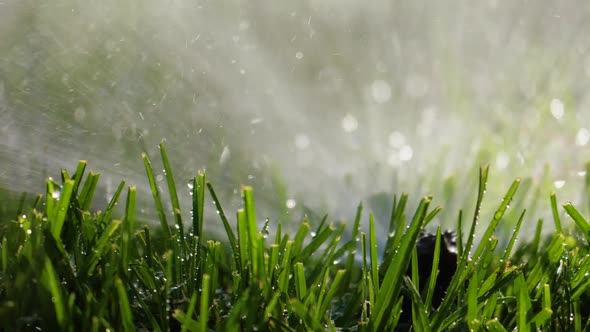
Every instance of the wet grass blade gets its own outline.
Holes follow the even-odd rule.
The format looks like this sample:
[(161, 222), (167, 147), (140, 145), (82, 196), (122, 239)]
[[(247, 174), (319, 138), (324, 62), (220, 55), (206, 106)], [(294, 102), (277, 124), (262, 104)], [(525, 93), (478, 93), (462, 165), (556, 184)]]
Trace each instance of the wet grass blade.
[(200, 306), (200, 318), (199, 316), (200, 330), (202, 332), (208, 332), (207, 324), (209, 316), (210, 290), (210, 275), (204, 274), (202, 279), (202, 288)]
[[(206, 177), (204, 172), (199, 171), (197, 175), (193, 180), (193, 188), (192, 186), (193, 194), (192, 192), (193, 204), (193, 233), (200, 239), (202, 239), (203, 233), (204, 204), (205, 196)], [(222, 209), (218, 208), (218, 212)]]
[(52, 233), (56, 239), (59, 239), (69, 208), (70, 204), (70, 200), (73, 193), (74, 181), (69, 179), (64, 182), (62, 187), (60, 197), (57, 203), (56, 209), (53, 220), (50, 220), (51, 224), (51, 229)]
[(376, 299), (375, 308), (371, 318), (372, 329), (377, 330), (382, 330), (386, 328), (387, 319), (385, 318), (385, 314), (388, 310), (387, 309), (393, 307), (394, 303), (393, 301), (397, 298), (402, 286), (403, 275), (408, 265), (411, 255), (412, 248), (415, 244), (421, 230), (423, 223), (430, 201), (430, 200), (424, 197), (420, 202), (408, 229), (402, 238), (398, 251), (393, 253), (392, 260), (400, 263), (389, 265), (384, 277)]
[(153, 170), (151, 163), (146, 153), (142, 153), (142, 157), (150, 186), (150, 187), (158, 215), (160, 221), (160, 225), (162, 230), (167, 238), (171, 237), (170, 236), (170, 232), (166, 217), (160, 196)]
[(571, 203), (564, 204), (564, 208), (568, 214), (574, 221), (578, 228), (589, 243), (590, 243), (590, 225), (580, 213)]
[(115, 284), (118, 296), (120, 312), (123, 328), (124, 331), (136, 331), (133, 321), (132, 311), (130, 305), (125, 287), (121, 279), (117, 278), (115, 281)]
[(55, 310), (56, 319), (62, 330), (66, 330), (66, 305), (64, 297), (58, 276), (58, 275), (49, 259), (46, 258), (43, 272), (41, 278), (41, 282), (45, 287), (51, 294)]
[(121, 224), (121, 220), (113, 220), (107, 227), (103, 232), (96, 243), (94, 248), (89, 257), (86, 270), (86, 275), (91, 276), (94, 272), (94, 270), (104, 252), (109, 248), (108, 243), (111, 239), (113, 235), (118, 228)]
[(238, 248), (238, 243), (236, 239), (236, 235), (235, 235), (227, 218), (223, 209), (211, 184), (207, 182), (207, 186), (217, 211), (221, 219), (234, 255), (234, 257), (239, 267), (239, 256), (240, 252)]
[(121, 181), (121, 182), (118, 187), (111, 199), (109, 203), (101, 220), (103, 221), (108, 220), (110, 220), (115, 207), (117, 204), (124, 188), (125, 186), (125, 181)]
[(553, 191), (550, 196), (551, 209), (553, 218), (557, 232), (562, 233), (562, 228), (561, 221), (558, 210), (557, 205), (556, 195)]
[(126, 272), (129, 266), (129, 262), (131, 255), (130, 250), (131, 242), (133, 238), (133, 234), (135, 217), (136, 195), (137, 189), (133, 186), (128, 188), (128, 192), (127, 196), (125, 217), (123, 223), (123, 227), (121, 237), (122, 242), (121, 247), (123, 270)]

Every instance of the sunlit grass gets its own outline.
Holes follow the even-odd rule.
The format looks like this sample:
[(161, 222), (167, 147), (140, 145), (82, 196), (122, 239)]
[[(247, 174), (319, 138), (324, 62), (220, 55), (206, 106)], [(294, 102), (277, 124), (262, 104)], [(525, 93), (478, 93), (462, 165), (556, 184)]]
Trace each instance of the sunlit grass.
[[(256, 213), (253, 188), (242, 187), (243, 207), (231, 218), (203, 172), (197, 172), (191, 182), (192, 211), (190, 221), (182, 220), (188, 211), (181, 211), (172, 169), (164, 145), (159, 145), (172, 211), (165, 210), (161, 190), (156, 184), (151, 161), (142, 155), (160, 226), (150, 227), (136, 219), (136, 188), (121, 183), (104, 211), (90, 210), (100, 175), (91, 171), (86, 175), (86, 162), (80, 162), (73, 176), (64, 169), (60, 183), (47, 179), (47, 192), (28, 206), (17, 207), (18, 214), (3, 214), (0, 226), (0, 323), (5, 330), (46, 330), (81, 331), (118, 330), (209, 331), (268, 330), (287, 331), (334, 330), (381, 331), (412, 328), (417, 331), (466, 330), (585, 330), (589, 328), (590, 272), (590, 225), (578, 210), (569, 203), (563, 207), (574, 223), (560, 220), (556, 195), (547, 198), (547, 205), (551, 207), (556, 231), (545, 237), (541, 235), (542, 221), (528, 220), (525, 211), (519, 211), (514, 221), (506, 211), (521, 183), (518, 178), (512, 183), (490, 220), (481, 220), (480, 212), (488, 177), (488, 167), (481, 168), (478, 188), (469, 188), (476, 196), (474, 214), (456, 211), (457, 229), (468, 226), (466, 234), (457, 233), (457, 267), (444, 298), (438, 299), (436, 291), (442, 269), (443, 230), (437, 226), (428, 277), (421, 277), (416, 244), (427, 224), (434, 220), (441, 209), (432, 206), (430, 196), (420, 199), (415, 211), (408, 211), (409, 195), (400, 195), (393, 200), (388, 234), (377, 234), (374, 217), (370, 215), (367, 230), (361, 227), (363, 205), (359, 206), (352, 225), (332, 224), (327, 217), (320, 220), (304, 218), (293, 234), (283, 233), (281, 224), (260, 223)], [(203, 231), (203, 224), (221, 223), (227, 235), (222, 239), (209, 238)], [(517, 240), (523, 224), (538, 222), (537, 231), (530, 241)], [(218, 217), (211, 219), (205, 213), (205, 195), (213, 201)], [(498, 234), (498, 226), (506, 222), (516, 225), (511, 234)], [(474, 235), (479, 227), (483, 233), (483, 241), (477, 241)], [(499, 245), (498, 237), (509, 239), (504, 247)], [(119, 204), (126, 206), (120, 216), (115, 208)]]

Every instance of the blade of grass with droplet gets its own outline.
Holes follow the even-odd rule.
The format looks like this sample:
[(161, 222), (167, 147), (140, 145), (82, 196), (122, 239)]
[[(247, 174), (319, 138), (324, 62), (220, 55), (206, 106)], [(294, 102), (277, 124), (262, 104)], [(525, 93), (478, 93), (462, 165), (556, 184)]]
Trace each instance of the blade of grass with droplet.
[(563, 206), (566, 211), (574, 221), (580, 231), (588, 242), (590, 243), (590, 225), (586, 220), (580, 213), (571, 203), (568, 203)]
[(477, 247), (473, 256), (474, 260), (478, 259), (484, 249), (486, 245), (485, 240), (491, 238), (498, 224), (502, 218), (508, 206), (512, 200), (518, 188), (520, 183), (520, 179), (513, 180), (513, 182), (498, 208), (494, 214), (493, 218), (483, 235), (482, 238), (483, 239)]
[(285, 248), (285, 253), (284, 253), (280, 268), (281, 270), (279, 277), (279, 281), (278, 285), (280, 290), (284, 293), (288, 295), (289, 277), (291, 273), (291, 249), (294, 241), (288, 241)]
[(433, 255), (433, 259), (428, 287), (426, 299), (424, 304), (426, 309), (430, 312), (432, 301), (439, 272), (440, 253), (441, 241), (441, 227), (440, 224), (437, 228), (434, 251)]
[(238, 244), (235, 233), (233, 231), (229, 222), (219, 201), (211, 183), (207, 182), (206, 184), (218, 213), (222, 222), (229, 240), (237, 266), (240, 266), (239, 256), (240, 258), (240, 251), (238, 247)]
[(259, 260), (256, 258), (259, 257), (259, 250), (263, 250), (263, 248), (259, 248), (257, 236), (258, 232), (255, 210), (254, 202), (253, 191), (252, 187), (245, 186), (242, 187), (242, 191), (244, 203), (244, 208), (246, 216), (247, 224), (247, 233), (249, 237), (249, 252), (251, 259), (252, 271), (253, 275), (258, 276), (259, 264)]
[(457, 267), (464, 265), (467, 261), (468, 257), (473, 245), (475, 230), (477, 225), (480, 214), (481, 207), (486, 190), (487, 181), (489, 169), (489, 166), (486, 165), (485, 167), (481, 167), (479, 171), (478, 192), (474, 214), (472, 222), (463, 254)]
[(502, 260), (506, 265), (511, 255), (511, 253), (517, 238), (520, 231), (521, 226), (524, 219), (525, 213), (526, 215), (526, 210), (523, 210), (518, 220), (506, 249), (505, 248), (504, 254)]
[(125, 186), (125, 181), (121, 181), (117, 189), (111, 199), (100, 221), (109, 222), (110, 219), (111, 221), (111, 217), (115, 207), (117, 204), (121, 194)]
[(170, 238), (170, 231), (162, 203), (154, 174), (152, 165), (146, 153), (142, 153), (142, 157), (147, 175), (150, 187), (158, 215), (160, 223), (161, 228), (166, 238)]
[(467, 313), (465, 319), (470, 331), (475, 331), (479, 330), (478, 314), (478, 303), (477, 299), (479, 284), (478, 274), (476, 270), (469, 280), (469, 284), (467, 290)]
[(90, 254), (90, 256), (87, 262), (86, 273), (87, 276), (91, 276), (94, 272), (94, 270), (100, 259), (100, 258), (109, 247), (107, 245), (109, 241), (115, 232), (121, 224), (121, 220), (112, 220), (110, 224), (108, 225), (99, 238)]
[(56, 319), (62, 330), (66, 330), (66, 321), (67, 317), (65, 300), (63, 294), (58, 276), (50, 260), (47, 258), (45, 261), (45, 265), (43, 271), (41, 275), (41, 282), (44, 286), (51, 294), (56, 316)]
[(299, 227), (294, 237), (293, 242), (292, 254), (296, 257), (296, 255), (298, 255), (300, 251), (303, 246), (304, 241), (310, 231), (310, 226), (306, 217), (305, 217), (303, 221)]
[(121, 238), (122, 243), (121, 246), (121, 261), (123, 265), (123, 270), (126, 274), (129, 265), (130, 251), (130, 241), (132, 240), (133, 234), (135, 216), (136, 194), (136, 187), (131, 185), (128, 190), (126, 205), (125, 217), (123, 223), (122, 233)]
[(430, 202), (427, 198), (422, 198), (408, 229), (402, 239), (398, 251), (393, 253), (392, 260), (400, 263), (398, 264), (389, 265), (378, 293), (375, 305), (374, 320), (372, 315), (371, 325), (374, 330), (383, 330), (388, 320), (384, 317), (387, 310), (393, 306), (393, 302), (398, 296), (402, 286), (402, 277), (409, 263), (412, 248), (415, 244), (421, 230), (426, 213)]
[(57, 201), (54, 193), (56, 192), (56, 188), (57, 186), (51, 178), (46, 181), (46, 210), (45, 210), (48, 217), (53, 219), (55, 212), (56, 208), (55, 207)]
[(53, 235), (56, 239), (59, 239), (65, 220), (70, 204), (70, 200), (72, 196), (74, 184), (74, 181), (67, 179), (64, 183), (61, 191), (60, 198), (55, 208), (55, 212), (53, 220), (50, 220), (51, 226), (51, 231)]
[(193, 180), (193, 192), (192, 196), (193, 200), (193, 217), (193, 232), (199, 239), (201, 242), (202, 236), (204, 209), (205, 188), (206, 182), (206, 177), (204, 172), (199, 171), (196, 176)]
[(302, 261), (310, 256), (327, 241), (334, 231), (334, 226), (331, 224), (326, 227), (312, 239), (307, 246), (302, 249), (295, 259), (295, 261)]
[[(369, 221), (369, 248), (371, 263), (371, 271), (372, 283), (373, 283), (372, 287), (374, 292), (378, 293), (380, 285), (379, 278), (379, 266), (377, 248), (377, 243), (375, 225), (375, 221), (371, 213)], [(373, 305), (373, 303), (370, 304)]]
[(85, 211), (89, 209), (93, 200), (94, 196), (100, 177), (100, 173), (96, 173), (91, 170), (88, 175), (80, 192), (78, 195), (78, 200), (80, 204), (81, 209)]
[[(405, 288), (410, 295), (412, 303), (412, 322), (413, 330), (420, 331), (430, 331), (430, 328), (426, 311), (423, 304), (417, 287), (420, 287), (414, 284), (412, 280), (408, 276), (403, 276), (403, 281), (406, 287)], [(417, 263), (412, 263), (412, 265), (416, 265), (417, 268)], [(411, 277), (414, 278), (414, 276)]]
[[(171, 166), (166, 151), (164, 142), (159, 143), (159, 148), (163, 164), (165, 174), (167, 182), (168, 189), (173, 210), (178, 209), (180, 212), (180, 205), (178, 195), (174, 178)], [(182, 220), (177, 221), (177, 225), (179, 221), (181, 226), (183, 227)]]
[(335, 275), (329, 290), (327, 292), (322, 301), (320, 308), (320, 313), (327, 313), (329, 305), (334, 297), (334, 296), (338, 291), (340, 289), (341, 285), (347, 271), (342, 269), (337, 271)]

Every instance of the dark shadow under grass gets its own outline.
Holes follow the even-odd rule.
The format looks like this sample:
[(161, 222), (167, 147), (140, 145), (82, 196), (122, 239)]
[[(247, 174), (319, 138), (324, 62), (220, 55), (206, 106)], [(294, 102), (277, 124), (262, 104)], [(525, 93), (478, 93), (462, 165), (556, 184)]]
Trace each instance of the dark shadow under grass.
[[(390, 234), (384, 248), (378, 248), (374, 217), (370, 217), (368, 230), (360, 229), (362, 205), (352, 225), (337, 225), (326, 220), (303, 220), (294, 234), (284, 234), (280, 224), (271, 226), (277, 231), (270, 237), (266, 227), (258, 229), (252, 188), (242, 187), (243, 209), (228, 215), (203, 172), (193, 178), (191, 219), (184, 221), (166, 149), (161, 144), (160, 149), (173, 211), (166, 211), (155, 180), (150, 160), (143, 156), (160, 226), (152, 228), (135, 221), (136, 190), (122, 182), (105, 211), (90, 212), (100, 174), (85, 172), (86, 162), (80, 162), (74, 174), (63, 170), (60, 184), (48, 179), (46, 195), (34, 200), (3, 200), (0, 209), (0, 324), (4, 330), (119, 331), (146, 330), (179, 331), (309, 331), (338, 330), (363, 331), (413, 330), (418, 331), (467, 330), (518, 331), (541, 330), (581, 331), (590, 329), (590, 257), (589, 253), (590, 225), (570, 203), (563, 207), (574, 221), (575, 227), (562, 225), (554, 195), (550, 200), (556, 231), (545, 238), (541, 237), (542, 220), (538, 222), (537, 235), (530, 242), (516, 241), (521, 225), (527, 222), (524, 210), (506, 247), (498, 247), (495, 231), (520, 183), (518, 179), (513, 182), (491, 220), (479, 221), (485, 228), (482, 242), (473, 243), (489, 169), (481, 168), (475, 211), (470, 221), (459, 211), (457, 229), (467, 229), (466, 235), (458, 231), (454, 273), (440, 272), (449, 266), (440, 254), (448, 250), (440, 226), (431, 241), (432, 252), (425, 256), (415, 247), (420, 235), (440, 209), (430, 207), (430, 197), (422, 198), (411, 216), (406, 208), (408, 195), (397, 197), (392, 204)], [(221, 242), (207, 238), (203, 231), (204, 222), (222, 224), (228, 237)], [(205, 195), (211, 195), (220, 220), (204, 220)], [(115, 217), (115, 204), (125, 204), (125, 214)], [(342, 242), (341, 235), (346, 231), (352, 240)]]

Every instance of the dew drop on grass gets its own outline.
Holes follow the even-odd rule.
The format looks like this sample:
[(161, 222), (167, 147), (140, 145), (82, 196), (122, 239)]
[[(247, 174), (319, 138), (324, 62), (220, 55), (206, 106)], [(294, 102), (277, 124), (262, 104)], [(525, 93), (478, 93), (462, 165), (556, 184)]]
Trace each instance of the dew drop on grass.
[(58, 200), (60, 198), (61, 192), (59, 190), (55, 190), (54, 192), (53, 190), (52, 197), (53, 199)]
[(312, 231), (311, 233), (310, 231), (310, 235), (312, 238), (316, 237), (317, 233), (316, 235), (316, 232)]

